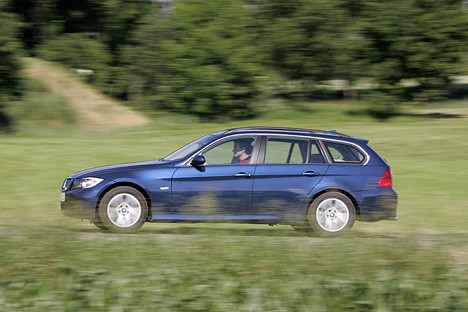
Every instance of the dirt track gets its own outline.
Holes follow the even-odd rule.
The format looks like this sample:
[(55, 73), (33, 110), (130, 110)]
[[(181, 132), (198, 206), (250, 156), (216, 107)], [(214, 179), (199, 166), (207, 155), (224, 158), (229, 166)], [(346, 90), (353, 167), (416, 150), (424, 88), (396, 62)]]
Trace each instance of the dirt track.
[(88, 130), (106, 132), (131, 127), (141, 126), (150, 123), (148, 118), (129, 108), (120, 104), (99, 92), (93, 89), (80, 80), (72, 71), (68, 71), (48, 62), (36, 59), (28, 58), (25, 62), (24, 74), (29, 77), (40, 80), (51, 92), (60, 96), (72, 107), (77, 117), (77, 126), (84, 130)]

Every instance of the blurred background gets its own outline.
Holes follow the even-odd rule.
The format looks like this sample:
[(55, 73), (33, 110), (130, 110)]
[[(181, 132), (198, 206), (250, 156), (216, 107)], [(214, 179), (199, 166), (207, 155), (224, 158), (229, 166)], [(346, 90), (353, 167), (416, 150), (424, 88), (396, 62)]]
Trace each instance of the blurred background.
[[(390, 2), (353, 0), (309, 1), (244, 0), (184, 1), (156, 0), (95, 0), (73, 1), (47, 0), (2, 0), (1, 71), (2, 76), (0, 93), (3, 99), (9, 95), (25, 95), (30, 88), (21, 74), (22, 57), (28, 56), (57, 63), (71, 70), (87, 83), (108, 96), (149, 115), (157, 114), (161, 110), (197, 116), (205, 120), (246, 118), (256, 116), (271, 108), (271, 99), (306, 100), (311, 107), (313, 101), (360, 100), (363, 112), (382, 119), (398, 114), (404, 104), (418, 104), (442, 99), (463, 97), (466, 92), (461, 86), (467, 70), (466, 44), (468, 40), (467, 4), (456, 0), (431, 1), (399, 0)], [(3, 108), (2, 112), (3, 128), (21, 118)]]
[[(468, 2), (459, 0), (404, 0), (384, 1), (362, 0), (80, 0), (0, 0), (0, 240), (0, 311), (409, 311), (468, 311), (468, 199), (467, 195), (468, 149)], [(309, 237), (286, 226), (227, 224), (146, 224), (138, 235), (106, 234), (88, 223), (66, 218), (60, 214), (59, 195), (62, 182), (72, 172), (108, 164), (157, 159), (207, 133), (238, 126), (273, 126), (330, 129), (371, 140), (369, 144), (392, 165), (395, 189), (399, 192), (399, 222), (357, 223), (349, 236), (331, 238)]]

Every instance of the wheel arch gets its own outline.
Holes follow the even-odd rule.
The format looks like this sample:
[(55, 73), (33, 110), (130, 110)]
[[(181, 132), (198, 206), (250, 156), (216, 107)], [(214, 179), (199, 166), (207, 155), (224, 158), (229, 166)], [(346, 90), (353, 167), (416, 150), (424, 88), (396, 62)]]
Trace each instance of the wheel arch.
[(356, 214), (356, 220), (360, 220), (360, 208), (358, 203), (356, 199), (348, 192), (338, 188), (329, 188), (321, 191), (314, 195), (310, 200), (307, 207), (306, 214), (307, 215), (312, 204), (315, 199), (324, 193), (335, 192), (341, 193), (347, 197), (351, 200), (354, 206)]
[(139, 191), (144, 197), (147, 203), (148, 209), (148, 213), (147, 220), (151, 220), (149, 219), (152, 218), (152, 211), (151, 200), (149, 196), (147, 191), (139, 185), (135, 183), (129, 182), (118, 182), (116, 183), (111, 185), (106, 188), (100, 195), (96, 204), (95, 211), (95, 218), (98, 218), (98, 210), (100, 203), (102, 199), (107, 193), (113, 189), (123, 186), (131, 187)]

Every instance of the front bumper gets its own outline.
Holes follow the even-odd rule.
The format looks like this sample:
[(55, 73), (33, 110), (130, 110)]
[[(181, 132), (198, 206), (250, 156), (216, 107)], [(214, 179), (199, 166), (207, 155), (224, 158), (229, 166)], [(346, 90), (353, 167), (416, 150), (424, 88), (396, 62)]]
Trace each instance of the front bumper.
[(112, 182), (104, 180), (96, 186), (88, 189), (72, 189), (70, 188), (74, 181), (68, 183), (64, 183), (62, 190), (60, 201), (61, 211), (65, 216), (73, 218), (95, 220), (97, 207), (100, 196), (103, 192)]
[(96, 199), (92, 199), (80, 196), (79, 194), (74, 194), (71, 192), (65, 192), (67, 193), (62, 193), (66, 200), (60, 202), (62, 215), (63, 214), (68, 217), (82, 219), (94, 219), (95, 217), (96, 207), (97, 203)]

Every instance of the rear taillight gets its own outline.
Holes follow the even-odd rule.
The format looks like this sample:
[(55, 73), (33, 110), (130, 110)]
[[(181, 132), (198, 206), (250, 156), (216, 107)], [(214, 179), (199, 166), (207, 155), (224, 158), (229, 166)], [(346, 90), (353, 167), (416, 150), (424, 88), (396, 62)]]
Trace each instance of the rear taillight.
[(391, 187), (393, 186), (392, 179), (392, 174), (391, 170), (389, 170), (384, 173), (379, 182), (379, 187)]

